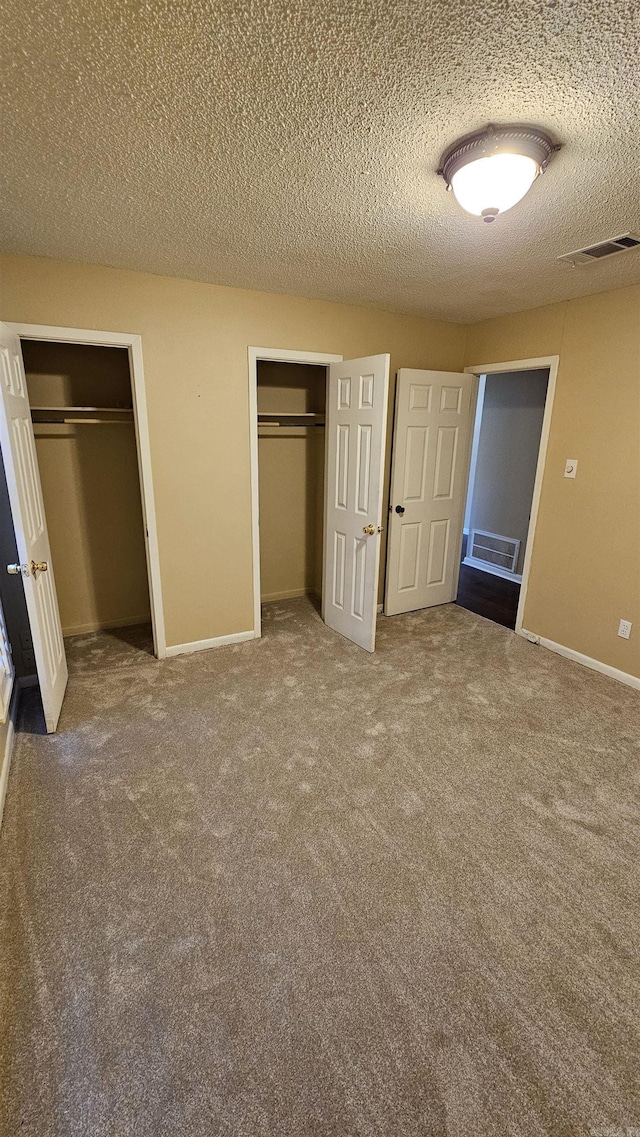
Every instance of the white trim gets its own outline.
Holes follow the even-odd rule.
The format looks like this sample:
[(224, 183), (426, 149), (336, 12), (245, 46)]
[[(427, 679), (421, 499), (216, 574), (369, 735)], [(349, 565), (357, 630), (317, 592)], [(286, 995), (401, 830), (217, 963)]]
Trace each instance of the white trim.
[(640, 692), (640, 678), (623, 671), (556, 642), (521, 628), (517, 633), (530, 642), (544, 647), (570, 660), (622, 683)]
[(467, 485), (463, 529), (464, 534), (469, 535), (472, 503), (475, 486), (478, 453), (479, 447), (480, 433), (484, 403), (486, 384), (486, 377), (483, 373), (478, 378), (476, 403), (471, 446), (471, 455), (469, 465), (469, 473)]
[(252, 526), (254, 634), (258, 639), (261, 635), (260, 545), (259, 522), (259, 481), (258, 448), (257, 390), (257, 364), (259, 360), (319, 365), (324, 366), (344, 360), (342, 355), (319, 353), (289, 349), (267, 348), (248, 346), (250, 459)]
[(17, 323), (9, 323), (9, 327), (21, 338), (48, 341), (128, 348), (130, 368), (134, 422), (137, 448), (150, 601), (155, 655), (159, 658), (166, 657), (166, 641), (153, 481), (141, 336), (136, 334)]
[(472, 556), (465, 556), (462, 563), (469, 567), (512, 581), (516, 583), (521, 583), (523, 577), (519, 574), (510, 572), (496, 565), (493, 565)]
[(523, 626), (523, 619), (529, 580), (530, 568), (549, 438), (559, 361), (559, 355), (467, 366), (465, 372), (477, 375), (496, 374), (515, 371), (535, 370), (549, 368), (549, 373), (541, 433), (529, 524), (527, 534), (520, 592), (516, 617), (515, 632), (520, 633)]
[(181, 644), (167, 646), (166, 651), (166, 657), (172, 657), (210, 649), (248, 641), (257, 638), (254, 629), (250, 631), (240, 632), (204, 640)]
[(15, 721), (17, 717), (20, 686), (19, 681), (14, 687), (12, 694), (6, 725), (2, 763), (0, 769), (0, 827), (1, 827), (14, 743), (15, 735)]

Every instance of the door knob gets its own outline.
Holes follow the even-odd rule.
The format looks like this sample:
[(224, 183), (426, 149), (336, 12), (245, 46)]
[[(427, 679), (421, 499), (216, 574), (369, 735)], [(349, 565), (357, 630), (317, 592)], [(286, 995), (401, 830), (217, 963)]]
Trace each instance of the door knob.
[(405, 509), (402, 505), (397, 505), (395, 508), (395, 512), (400, 515), (404, 514), (405, 510)]
[(48, 564), (46, 561), (36, 562), (32, 559), (30, 564), (7, 564), (6, 569), (7, 573), (11, 575), (18, 575), (22, 574), (27, 578), (30, 574), (36, 577), (39, 572), (44, 572), (48, 571)]
[(371, 524), (363, 527), (363, 533), (366, 535), (373, 535), (376, 531), (375, 526)]

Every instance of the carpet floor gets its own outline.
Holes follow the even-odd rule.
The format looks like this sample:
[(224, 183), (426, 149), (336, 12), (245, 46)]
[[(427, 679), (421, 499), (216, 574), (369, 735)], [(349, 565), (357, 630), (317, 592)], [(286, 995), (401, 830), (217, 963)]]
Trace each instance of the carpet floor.
[(14, 756), (0, 844), (2, 1082), (0, 1132), (9, 1137), (574, 1137), (640, 1135), (639, 811), (640, 701), (636, 692), (540, 648), (454, 605), (379, 621), (378, 650), (370, 656), (327, 629), (307, 600), (269, 604), (262, 640), (160, 662), (151, 658), (144, 630), (77, 637), (69, 644), (70, 681), (58, 735), (47, 737), (27, 705)]

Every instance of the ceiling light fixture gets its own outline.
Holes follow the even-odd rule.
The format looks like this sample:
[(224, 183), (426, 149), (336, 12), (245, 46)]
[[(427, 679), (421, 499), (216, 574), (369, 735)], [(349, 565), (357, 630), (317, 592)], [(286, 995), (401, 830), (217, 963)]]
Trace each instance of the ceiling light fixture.
[(545, 170), (552, 156), (560, 148), (541, 128), (524, 124), (492, 125), (459, 139), (446, 150), (442, 157), (438, 171), (462, 208), (467, 212), (482, 218), (487, 222), (493, 222), (498, 214), (508, 210), (524, 197), (539, 174)]

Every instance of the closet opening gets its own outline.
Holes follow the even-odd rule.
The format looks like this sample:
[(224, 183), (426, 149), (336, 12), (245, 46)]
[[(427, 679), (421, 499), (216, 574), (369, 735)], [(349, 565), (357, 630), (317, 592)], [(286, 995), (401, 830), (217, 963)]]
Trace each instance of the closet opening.
[(49, 540), (63, 634), (64, 638), (103, 631), (153, 655), (150, 594), (129, 351), (126, 347), (22, 338), (21, 342)]
[(303, 596), (321, 597), (321, 619), (328, 627), (369, 652), (375, 651), (376, 615), (380, 560), (385, 431), (388, 400), (390, 355), (386, 353), (346, 360), (341, 356), (277, 349), (248, 347), (248, 364), (251, 460), (254, 623), (251, 639), (262, 635), (262, 603)]
[(259, 486), (259, 559), (260, 603), (307, 596), (319, 610), (322, 595), (324, 516), (325, 428), (327, 372), (323, 365), (259, 359), (257, 363), (257, 434)]
[(290, 349), (248, 347), (249, 406), (250, 412), (254, 622), (253, 635), (262, 636), (262, 605), (283, 599), (306, 596), (317, 605), (322, 595), (323, 561), (326, 422), (330, 364), (342, 362), (343, 356)]

